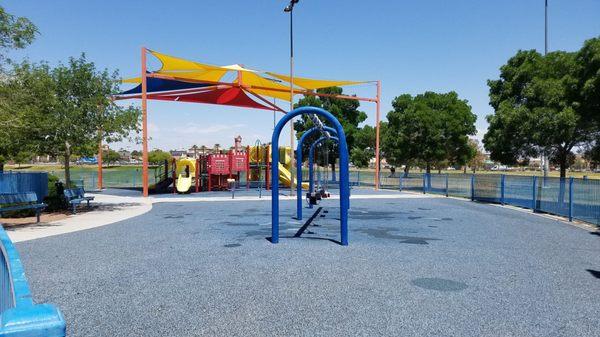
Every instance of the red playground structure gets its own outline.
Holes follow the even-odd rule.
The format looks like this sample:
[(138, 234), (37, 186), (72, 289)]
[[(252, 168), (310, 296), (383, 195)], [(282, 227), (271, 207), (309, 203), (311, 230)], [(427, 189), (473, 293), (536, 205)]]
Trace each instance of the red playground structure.
[(223, 190), (229, 189), (227, 179), (235, 179), (239, 184), (241, 176), (241, 172), (246, 173), (249, 171), (249, 160), (247, 152), (238, 152), (233, 150), (225, 154), (209, 154), (200, 158), (200, 165), (197, 166), (201, 169), (200, 174), (201, 177), (206, 180), (206, 191)]

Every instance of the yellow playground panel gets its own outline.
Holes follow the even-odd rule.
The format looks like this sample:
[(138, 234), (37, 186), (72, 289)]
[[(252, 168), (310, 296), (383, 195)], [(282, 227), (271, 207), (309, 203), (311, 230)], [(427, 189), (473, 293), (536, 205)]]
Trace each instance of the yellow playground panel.
[[(279, 180), (282, 185), (288, 187), (290, 186), (291, 179), (292, 179), (290, 170), (291, 168), (291, 147), (280, 147), (279, 150), (280, 157), (279, 170)], [(259, 162), (264, 164), (266, 162), (271, 163), (271, 147), (269, 146), (266, 147), (262, 146), (250, 146), (250, 163), (255, 163)], [(302, 183), (302, 188), (308, 190), (309, 184), (306, 182)], [(258, 177), (252, 177), (252, 179), (258, 180)], [(294, 184), (296, 184), (296, 180), (294, 177)]]

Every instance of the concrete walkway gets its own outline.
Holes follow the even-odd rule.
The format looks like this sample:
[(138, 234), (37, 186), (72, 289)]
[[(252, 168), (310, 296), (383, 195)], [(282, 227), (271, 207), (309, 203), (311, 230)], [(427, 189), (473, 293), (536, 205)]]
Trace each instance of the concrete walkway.
[[(96, 209), (89, 212), (72, 215), (65, 219), (44, 223), (26, 226), (18, 226), (7, 228), (6, 231), (13, 242), (20, 242), (89, 229), (111, 224), (138, 216), (150, 211), (154, 203), (208, 202), (226, 202), (271, 201), (271, 191), (263, 191), (263, 195), (259, 199), (258, 192), (252, 189), (236, 191), (235, 199), (232, 200), (230, 192), (216, 192), (193, 194), (167, 194), (157, 195), (146, 198), (141, 197), (139, 192), (124, 190), (108, 190), (101, 193), (89, 193), (96, 198), (92, 203)], [(355, 189), (351, 198), (352, 200), (369, 199), (406, 199), (432, 197), (420, 194), (409, 194), (390, 191), (382, 191), (378, 192), (366, 189)], [(280, 200), (284, 201), (296, 199), (289, 196), (281, 195)], [(332, 195), (331, 199), (336, 201), (340, 197), (336, 195)]]

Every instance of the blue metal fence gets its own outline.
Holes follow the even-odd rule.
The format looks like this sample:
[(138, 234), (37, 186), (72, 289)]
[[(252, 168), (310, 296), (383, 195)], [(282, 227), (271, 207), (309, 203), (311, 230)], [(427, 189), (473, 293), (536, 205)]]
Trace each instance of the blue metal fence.
[(395, 176), (380, 177), (380, 184), (381, 188), (405, 190), (467, 198), (476, 201), (505, 204), (531, 209), (537, 212), (542, 212), (566, 217), (570, 220), (575, 219), (595, 224), (600, 225), (600, 180), (596, 180), (573, 178), (542, 177), (493, 174), (482, 174), (478, 175), (466, 174), (421, 174), (411, 173), (406, 175), (402, 174)]
[(34, 304), (19, 256), (13, 244), (2, 227), (0, 225), (0, 337), (62, 337), (66, 335), (66, 329), (65, 322), (60, 312), (55, 306), (48, 304)]
[(35, 192), (38, 197), (38, 201), (42, 201), (48, 194), (48, 172), (4, 172), (0, 174), (0, 194), (5, 193), (12, 193)]

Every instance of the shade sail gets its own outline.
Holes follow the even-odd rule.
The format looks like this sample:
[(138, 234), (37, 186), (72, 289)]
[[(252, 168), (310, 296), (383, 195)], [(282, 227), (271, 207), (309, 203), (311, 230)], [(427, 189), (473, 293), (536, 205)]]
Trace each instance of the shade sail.
[(260, 109), (269, 110), (273, 110), (273, 108), (261, 104), (251, 99), (242, 89), (233, 87), (234, 88), (230, 88), (207, 90), (200, 89), (200, 91), (187, 93), (174, 93), (176, 94), (165, 93), (149, 94), (147, 98), (151, 99), (171, 101), (187, 102), (213, 104)]
[[(238, 64), (223, 66), (212, 65), (188, 60), (150, 50), (148, 51), (161, 62), (161, 66), (158, 70), (148, 73), (147, 82), (147, 98), (154, 99), (229, 105), (272, 110), (274, 109), (256, 100), (266, 101), (265, 97), (275, 98), (285, 101), (291, 101), (291, 88), (289, 76), (250, 69)], [(310, 90), (334, 86), (339, 86), (359, 84), (366, 82), (352, 81), (321, 80), (299, 77), (294, 77), (294, 94), (301, 94)], [(136, 98), (141, 92), (141, 85), (117, 95), (118, 99)], [(123, 80), (124, 83), (141, 83), (140, 77)], [(180, 91), (189, 91), (194, 93), (184, 93)], [(169, 91), (179, 91), (175, 94)], [(250, 97), (259, 97), (254, 100)], [(203, 87), (207, 90), (199, 90)], [(234, 76), (225, 76), (231, 74)]]
[[(317, 89), (336, 86), (341, 86), (361, 84), (367, 82), (353, 81), (345, 81), (327, 80), (309, 79), (311, 78), (293, 77), (294, 86), (298, 86), (303, 88), (312, 90)], [(291, 82), (290, 76), (278, 74), (277, 73), (267, 72), (266, 74), (286, 82)]]
[[(153, 78), (149, 77), (151, 78), (147, 78), (147, 93), (166, 91), (178, 90), (185, 89), (200, 88), (212, 86), (211, 84), (193, 83), (177, 81), (161, 79), (159, 78)], [(141, 94), (141, 83), (139, 85), (129, 90), (120, 93), (118, 96), (136, 94)]]

